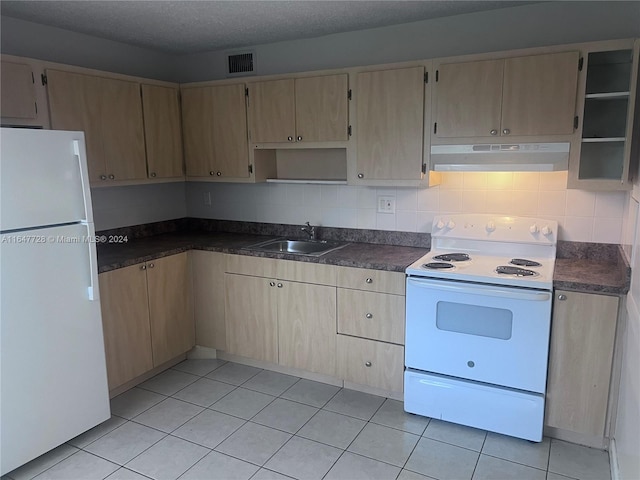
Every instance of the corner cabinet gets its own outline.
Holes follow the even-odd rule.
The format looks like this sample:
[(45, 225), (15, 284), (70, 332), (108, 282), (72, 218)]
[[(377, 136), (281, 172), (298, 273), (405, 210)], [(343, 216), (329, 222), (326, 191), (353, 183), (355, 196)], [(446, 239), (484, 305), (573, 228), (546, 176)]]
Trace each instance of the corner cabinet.
[(191, 277), (189, 256), (187, 252), (99, 274), (102, 315), (109, 390), (112, 390), (185, 353), (195, 345), (191, 289)]
[(573, 152), (569, 169), (568, 184), (569, 188), (592, 190), (628, 190), (632, 188), (633, 175), (630, 164), (632, 153), (633, 143), (638, 143), (640, 139), (632, 138), (634, 132), (638, 136), (638, 127), (634, 130), (634, 116), (638, 103), (637, 91), (639, 62), (638, 61), (639, 42), (625, 41), (616, 41), (598, 45), (583, 52), (583, 68), (580, 81), (579, 104), (581, 139), (572, 146)]
[(357, 140), (357, 158), (355, 164), (355, 178), (349, 178), (349, 183), (366, 184), (372, 181), (421, 181), (427, 172), (423, 159), (423, 146), (425, 107), (425, 98), (430, 101), (430, 94), (425, 95), (425, 82), (427, 78), (424, 65), (411, 67), (386, 70), (357, 72), (354, 94), (357, 122), (354, 127), (354, 134)]
[(212, 86), (181, 86), (184, 148), (187, 177), (207, 177), (212, 180), (223, 181), (249, 181), (250, 175), (247, 129), (245, 84), (227, 84)]
[(289, 78), (248, 83), (248, 94), (250, 141), (255, 144), (268, 143), (341, 142), (348, 140), (348, 74), (337, 74), (324, 76)]
[(556, 290), (553, 311), (546, 402), (545, 425), (573, 435), (573, 440), (597, 446), (598, 441), (602, 442), (605, 433), (619, 301), (618, 297)]
[(433, 143), (445, 143), (504, 142), (513, 137), (522, 137), (552, 135), (571, 135), (574, 131), (575, 106), (579, 61), (579, 52), (572, 51), (537, 55), (456, 63), (440, 63), (435, 66)]

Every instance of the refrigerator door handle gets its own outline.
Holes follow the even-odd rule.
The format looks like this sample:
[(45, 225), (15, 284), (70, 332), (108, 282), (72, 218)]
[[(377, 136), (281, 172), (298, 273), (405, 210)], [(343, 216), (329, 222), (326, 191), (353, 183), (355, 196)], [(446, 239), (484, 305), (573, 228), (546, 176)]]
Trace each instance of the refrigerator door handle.
[(80, 173), (80, 178), (82, 186), (82, 190), (84, 206), (84, 221), (89, 222), (93, 222), (93, 215), (90, 190), (90, 187), (88, 175), (88, 169), (85, 157), (85, 149), (81, 148), (81, 144), (79, 140), (73, 140), (73, 148), (74, 154), (78, 160), (78, 164)]
[(91, 301), (99, 301), (98, 274), (97, 254), (96, 243), (96, 239), (94, 227), (92, 223), (81, 222), (87, 227), (87, 234), (86, 241), (89, 251), (90, 284), (88, 288), (88, 299)]

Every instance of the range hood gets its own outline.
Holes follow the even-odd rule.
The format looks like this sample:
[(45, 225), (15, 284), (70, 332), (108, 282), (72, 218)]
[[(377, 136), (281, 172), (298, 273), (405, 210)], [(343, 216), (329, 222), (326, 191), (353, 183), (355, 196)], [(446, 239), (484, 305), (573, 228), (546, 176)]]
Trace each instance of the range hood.
[(447, 145), (432, 145), (430, 159), (432, 171), (552, 171), (567, 170), (570, 147), (569, 142), (556, 142), (558, 143), (504, 144)]

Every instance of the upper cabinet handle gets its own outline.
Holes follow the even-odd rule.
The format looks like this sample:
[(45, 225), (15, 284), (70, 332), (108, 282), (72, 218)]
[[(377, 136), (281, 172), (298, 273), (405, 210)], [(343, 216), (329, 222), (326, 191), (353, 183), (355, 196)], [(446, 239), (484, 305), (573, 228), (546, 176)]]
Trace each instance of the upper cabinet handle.
[(506, 128), (505, 129), (504, 128), (502, 132), (505, 136), (506, 135), (510, 134), (510, 130)]
[(492, 129), (490, 132), (490, 134), (495, 136), (496, 134), (497, 136), (498, 131), (496, 129)]

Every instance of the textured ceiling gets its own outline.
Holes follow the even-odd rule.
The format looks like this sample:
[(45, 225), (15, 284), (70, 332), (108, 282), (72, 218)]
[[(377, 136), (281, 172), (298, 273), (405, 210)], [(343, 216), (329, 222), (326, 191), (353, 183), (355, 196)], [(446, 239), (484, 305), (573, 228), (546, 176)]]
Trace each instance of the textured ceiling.
[(324, 35), (507, 7), (535, 2), (511, 1), (371, 1), (366, 0), (346, 1), (317, 1), (313, 0), (275, 1), (268, 0), (258, 1), (123, 1), (81, 0), (65, 1), (1, 0), (0, 13), (7, 16), (166, 52), (181, 54), (234, 48)]

